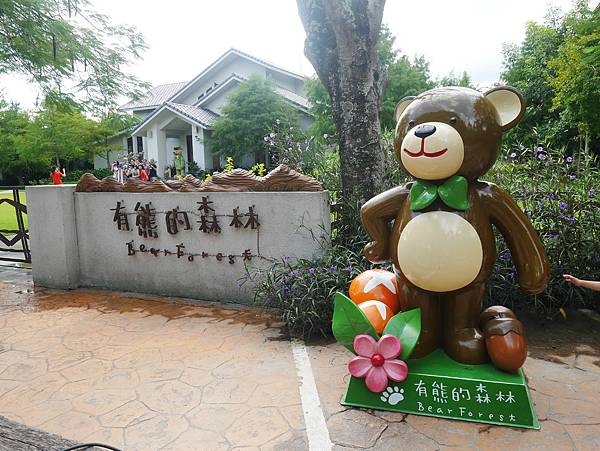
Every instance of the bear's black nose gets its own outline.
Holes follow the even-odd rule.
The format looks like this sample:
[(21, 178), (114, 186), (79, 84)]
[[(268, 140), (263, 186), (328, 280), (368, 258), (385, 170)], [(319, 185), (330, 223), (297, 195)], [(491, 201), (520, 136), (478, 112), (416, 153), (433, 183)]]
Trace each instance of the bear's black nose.
[(414, 133), (416, 136), (423, 139), (431, 135), (436, 132), (436, 127), (431, 125), (422, 125), (417, 127)]

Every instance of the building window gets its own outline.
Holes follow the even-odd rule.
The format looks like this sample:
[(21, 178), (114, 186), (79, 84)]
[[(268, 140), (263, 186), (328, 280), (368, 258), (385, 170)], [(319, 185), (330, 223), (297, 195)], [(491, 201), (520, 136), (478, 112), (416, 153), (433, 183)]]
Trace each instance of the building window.
[(128, 153), (132, 153), (133, 151), (133, 139), (134, 138), (131, 137), (127, 138), (127, 147)]
[(140, 136), (138, 136), (137, 139), (137, 151), (138, 153), (142, 153), (143, 151), (143, 138)]

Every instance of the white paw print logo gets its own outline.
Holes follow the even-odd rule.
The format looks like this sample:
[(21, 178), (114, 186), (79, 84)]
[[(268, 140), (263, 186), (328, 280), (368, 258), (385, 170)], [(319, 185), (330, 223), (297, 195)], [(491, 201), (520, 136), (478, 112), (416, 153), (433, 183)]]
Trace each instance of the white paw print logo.
[(393, 406), (404, 400), (404, 388), (399, 389), (396, 385), (394, 388), (388, 386), (386, 390), (382, 394), (380, 398), (384, 403), (387, 403)]

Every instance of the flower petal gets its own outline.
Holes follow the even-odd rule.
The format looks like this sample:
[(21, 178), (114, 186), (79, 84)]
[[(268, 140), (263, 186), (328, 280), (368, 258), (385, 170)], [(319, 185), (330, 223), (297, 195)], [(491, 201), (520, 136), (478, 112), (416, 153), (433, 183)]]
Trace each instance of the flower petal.
[(397, 337), (390, 334), (386, 334), (381, 337), (378, 343), (376, 348), (376, 352), (382, 355), (386, 359), (394, 359), (400, 355), (401, 351), (401, 344)]
[(372, 368), (372, 364), (370, 359), (365, 357), (358, 356), (351, 359), (348, 364), (348, 369), (351, 375), (358, 378), (364, 378), (368, 371)]
[(384, 367), (372, 367), (368, 372), (365, 380), (367, 388), (372, 392), (377, 393), (384, 391), (388, 384), (388, 379), (387, 374), (383, 368)]
[(360, 356), (369, 358), (375, 353), (376, 349), (376, 343), (374, 339), (370, 336), (365, 334), (355, 336), (353, 345), (355, 352)]
[(389, 378), (395, 381), (400, 382), (404, 381), (407, 377), (408, 372), (408, 368), (407, 364), (403, 361), (399, 360), (386, 360), (384, 363), (383, 368)]

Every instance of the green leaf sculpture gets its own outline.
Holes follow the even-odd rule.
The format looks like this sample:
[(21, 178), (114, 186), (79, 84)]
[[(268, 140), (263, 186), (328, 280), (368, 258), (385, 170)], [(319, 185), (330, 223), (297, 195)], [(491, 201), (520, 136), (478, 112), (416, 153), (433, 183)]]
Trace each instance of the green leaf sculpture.
[(375, 340), (379, 340), (379, 336), (367, 318), (357, 305), (350, 299), (338, 291), (335, 296), (332, 329), (334, 335), (337, 341), (353, 353), (355, 353), (353, 345), (355, 335), (366, 334), (372, 336)]
[(421, 328), (421, 310), (418, 308), (407, 311), (398, 313), (389, 320), (383, 332), (383, 335), (388, 334), (396, 336), (399, 340), (402, 346), (402, 351), (399, 357), (402, 360), (407, 360), (412, 352), (416, 344), (420, 334)]

